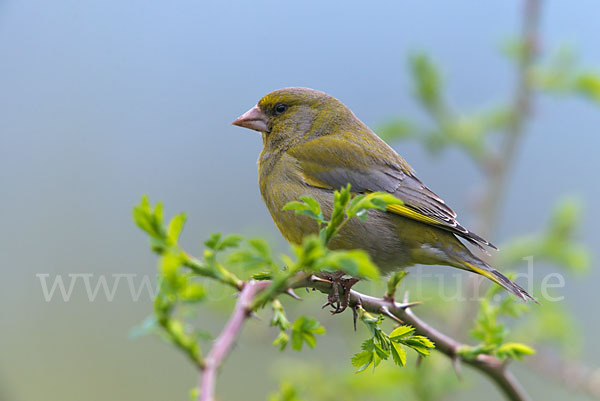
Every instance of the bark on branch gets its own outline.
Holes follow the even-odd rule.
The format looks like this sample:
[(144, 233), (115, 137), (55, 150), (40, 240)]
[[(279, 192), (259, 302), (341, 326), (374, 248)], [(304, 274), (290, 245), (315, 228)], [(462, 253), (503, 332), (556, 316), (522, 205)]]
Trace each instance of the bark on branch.
[(251, 280), (245, 283), (240, 293), (232, 315), (213, 346), (206, 359), (201, 373), (200, 384), (200, 392), (198, 398), (199, 401), (214, 401), (215, 388), (218, 369), (231, 349), (242, 328), (245, 321), (250, 315), (252, 311), (250, 308), (255, 295), (267, 287), (271, 282)]
[[(464, 363), (480, 371), (491, 379), (499, 388), (509, 401), (526, 401), (530, 399), (516, 379), (507, 368), (506, 363), (493, 356), (487, 355), (479, 355), (473, 359), (463, 358), (458, 352), (463, 344), (440, 332), (416, 316), (410, 308), (411, 304), (406, 299), (404, 303), (393, 302), (382, 298), (374, 297), (350, 290), (350, 306), (360, 303), (365, 310), (371, 313), (382, 314), (413, 326), (418, 334), (426, 336), (435, 343), (435, 349), (449, 357), (457, 367)], [(252, 313), (251, 306), (255, 296), (270, 285), (271, 281), (258, 281), (250, 280), (244, 284), (231, 317), (222, 331), (208, 355), (201, 373), (199, 401), (214, 401), (215, 388), (218, 369), (231, 349), (242, 328), (245, 321)], [(301, 275), (290, 287), (297, 288), (314, 288), (325, 294), (333, 294), (333, 287), (327, 280)]]
[[(371, 313), (380, 313), (391, 317), (390, 315), (414, 327), (418, 334), (426, 336), (435, 343), (435, 349), (452, 359), (456, 366), (462, 362), (480, 371), (490, 378), (499, 388), (509, 401), (526, 401), (531, 400), (518, 381), (507, 368), (506, 363), (493, 356), (480, 354), (475, 359), (464, 359), (457, 351), (464, 345), (435, 329), (414, 314), (407, 299), (403, 303), (391, 302), (382, 298), (377, 298), (350, 290), (350, 306), (360, 303), (365, 310)], [(297, 283), (294, 287), (305, 287), (314, 288), (326, 294), (332, 293), (331, 284), (318, 280), (308, 279)]]

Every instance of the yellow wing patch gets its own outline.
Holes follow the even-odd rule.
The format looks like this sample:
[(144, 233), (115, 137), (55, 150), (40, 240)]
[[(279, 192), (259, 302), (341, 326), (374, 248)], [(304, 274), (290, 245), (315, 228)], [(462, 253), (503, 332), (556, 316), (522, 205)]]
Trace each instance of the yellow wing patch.
[(318, 180), (303, 173), (301, 173), (303, 179), (305, 183), (306, 184), (317, 188), (328, 189), (332, 189), (332, 187), (326, 183)]
[(483, 276), (491, 280), (501, 286), (505, 288), (506, 288), (506, 286), (500, 282), (498, 278), (496, 277), (490, 272), (465, 261), (460, 262), (462, 263), (469, 269), (464, 269), (467, 270), (471, 269), (470, 270)]
[(429, 217), (418, 212), (403, 205), (388, 205), (387, 208), (388, 211), (419, 221), (430, 224), (437, 225), (443, 224), (439, 220)]

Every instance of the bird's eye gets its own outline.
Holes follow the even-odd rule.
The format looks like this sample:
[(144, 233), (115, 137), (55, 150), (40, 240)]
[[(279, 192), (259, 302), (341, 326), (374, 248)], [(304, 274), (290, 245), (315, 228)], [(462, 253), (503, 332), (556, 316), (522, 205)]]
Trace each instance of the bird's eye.
[(275, 110), (276, 114), (280, 114), (284, 113), (287, 109), (287, 106), (284, 104), (278, 104), (275, 106)]

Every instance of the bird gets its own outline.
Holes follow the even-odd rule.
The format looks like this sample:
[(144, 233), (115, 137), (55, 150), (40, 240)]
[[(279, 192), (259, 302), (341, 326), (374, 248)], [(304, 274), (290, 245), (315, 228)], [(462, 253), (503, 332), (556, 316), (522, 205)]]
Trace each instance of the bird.
[(299, 87), (288, 87), (268, 93), (254, 106), (235, 120), (233, 125), (261, 132), (263, 147), (258, 160), (258, 179), (261, 196), (281, 234), (288, 242), (300, 244), (305, 236), (318, 233), (318, 223), (309, 217), (283, 209), (286, 204), (303, 196), (310, 196), (320, 203), (325, 216), (330, 215), (333, 205), (333, 191), (349, 185), (353, 194), (365, 194), (375, 192), (388, 192), (403, 202), (399, 205), (388, 205), (387, 211), (371, 210), (366, 220), (351, 219), (329, 244), (330, 249), (361, 249), (367, 252), (383, 274), (387, 274), (414, 265), (440, 265), (454, 267), (484, 276), (524, 301), (535, 300), (527, 291), (473, 253), (464, 243), (473, 245), (478, 248), (498, 249), (487, 240), (467, 229), (458, 222), (456, 213), (418, 178), (412, 167), (393, 149), (355, 116), (351, 110), (335, 97), (321, 91)]

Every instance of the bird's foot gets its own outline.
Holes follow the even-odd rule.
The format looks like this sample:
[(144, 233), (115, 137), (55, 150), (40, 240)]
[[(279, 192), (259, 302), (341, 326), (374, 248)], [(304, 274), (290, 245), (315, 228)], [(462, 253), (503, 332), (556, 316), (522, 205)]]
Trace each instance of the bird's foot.
[(344, 278), (344, 272), (338, 271), (339, 272), (331, 273), (323, 272), (319, 274), (319, 276), (331, 282), (332, 288), (332, 293), (328, 295), (328, 302), (322, 307), (330, 306), (332, 307), (331, 314), (337, 314), (343, 312), (348, 307), (351, 287), (360, 280), (352, 277), (348, 278)]

